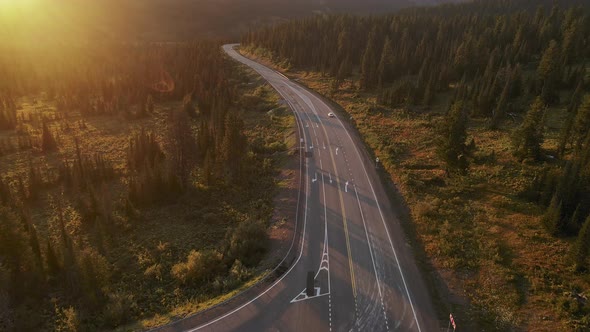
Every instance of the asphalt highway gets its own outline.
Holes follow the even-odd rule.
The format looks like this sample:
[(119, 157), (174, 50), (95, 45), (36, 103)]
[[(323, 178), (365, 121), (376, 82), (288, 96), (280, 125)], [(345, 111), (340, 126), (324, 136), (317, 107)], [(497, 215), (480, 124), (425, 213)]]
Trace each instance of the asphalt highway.
[[(335, 111), (319, 97), (276, 71), (242, 56), (234, 49), (238, 44), (223, 45), (224, 51), (232, 58), (252, 68), (272, 85), (294, 112), (301, 132), (300, 150), (305, 154), (303, 169), (305, 181), (303, 198), (300, 203), (302, 229), (302, 241), (294, 260), (285, 274), (270, 286), (238, 306), (212, 320), (190, 327), (190, 331), (439, 331), (439, 325), (430, 297), (416, 264), (411, 248), (406, 241), (399, 221), (391, 206), (375, 169), (375, 163), (363, 149), (358, 136), (350, 133)], [(314, 296), (306, 295), (307, 275), (311, 270), (315, 278)]]

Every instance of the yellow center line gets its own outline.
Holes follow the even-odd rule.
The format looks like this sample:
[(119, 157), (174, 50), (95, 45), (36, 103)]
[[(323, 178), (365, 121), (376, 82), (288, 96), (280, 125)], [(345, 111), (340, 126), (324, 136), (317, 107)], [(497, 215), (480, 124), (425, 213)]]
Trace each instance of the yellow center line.
[[(349, 265), (350, 270), (353, 295), (356, 301), (357, 293), (356, 284), (353, 264), (350, 243), (348, 230), (343, 198), (342, 192), (339, 188), (338, 190), (341, 210), (343, 221), (346, 242)], [(335, 175), (337, 179), (337, 183), (340, 183), (337, 169), (332, 149), (328, 148), (330, 154), (331, 161), (334, 168)], [(296, 91), (292, 87), (291, 89), (312, 109), (312, 113), (315, 108), (311, 99), (307, 98), (309, 103)], [(326, 141), (328, 142), (328, 147), (330, 142), (328, 136), (326, 129), (322, 122), (322, 129), (324, 133)], [(313, 113), (318, 119), (321, 124), (319, 118), (315, 112)], [(313, 122), (312, 127), (313, 129)]]
[[(355, 300), (357, 296), (357, 292), (355, 279), (354, 268), (352, 258), (349, 236), (347, 224), (346, 212), (345, 211), (342, 192), (339, 188), (338, 190), (341, 210), (343, 221), (347, 251), (348, 256), (351, 279), (353, 294)], [(334, 170), (337, 179), (337, 183), (340, 184), (340, 180), (339, 178), (337, 169), (332, 151), (332, 149), (327, 149), (330, 151), (330, 155)], [(328, 135), (326, 129), (322, 124), (322, 129), (324, 133), (327, 140)]]

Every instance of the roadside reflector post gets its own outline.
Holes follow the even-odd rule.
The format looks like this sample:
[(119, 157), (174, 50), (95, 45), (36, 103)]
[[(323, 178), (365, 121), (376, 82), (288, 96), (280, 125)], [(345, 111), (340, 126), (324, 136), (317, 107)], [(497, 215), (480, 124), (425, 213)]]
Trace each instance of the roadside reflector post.
[(454, 320), (454, 318), (452, 314), (453, 313), (450, 313), (449, 318), (449, 324), (447, 330), (448, 331), (452, 325), (453, 329), (454, 332), (456, 329), (456, 324)]

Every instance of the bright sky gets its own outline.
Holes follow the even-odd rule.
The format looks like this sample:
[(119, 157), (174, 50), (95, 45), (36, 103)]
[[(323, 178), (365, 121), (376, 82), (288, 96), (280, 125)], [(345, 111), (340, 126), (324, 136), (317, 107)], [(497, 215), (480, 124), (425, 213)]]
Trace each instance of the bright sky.
[(117, 11), (112, 8), (116, 2), (107, 1), (79, 0), (0, 0), (0, 45), (3, 41), (21, 43), (36, 43), (46, 41), (55, 41), (78, 40), (84, 42), (89, 31), (110, 27), (114, 22), (112, 17)]

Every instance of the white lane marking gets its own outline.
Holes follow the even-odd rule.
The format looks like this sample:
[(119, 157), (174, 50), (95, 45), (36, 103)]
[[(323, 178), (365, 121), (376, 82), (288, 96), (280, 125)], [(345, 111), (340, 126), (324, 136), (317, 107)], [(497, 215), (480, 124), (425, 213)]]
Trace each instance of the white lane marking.
[(288, 81), (290, 79), (288, 78), (283, 74), (277, 71), (275, 71), (273, 70), (274, 73), (277, 74), (282, 77), (286, 80)]
[[(357, 146), (352, 139), (349, 132), (345, 128), (341, 120), (338, 117), (337, 120), (340, 124), (343, 129), (346, 133), (356, 152), (358, 158), (362, 166), (367, 180), (371, 189), (373, 195), (384, 227), (397, 264), (404, 286), (414, 317), (415, 322), (419, 332), (422, 331), (419, 324), (413, 303), (401, 266), (388, 229), (378, 200), (373, 186), (369, 177), (364, 163)], [(325, 106), (329, 108), (322, 100), (318, 98), (319, 102)]]
[(305, 288), (297, 297), (290, 301), (290, 303), (295, 303), (307, 300), (313, 299), (330, 295), (331, 294), (327, 293), (320, 294), (320, 287), (314, 287), (314, 292), (315, 294), (311, 296), (307, 296)]
[[(367, 179), (378, 208), (382, 222), (387, 234), (390, 245), (393, 251), (396, 262), (401, 275), (405, 290), (409, 300), (417, 327), (420, 332), (421, 330), (417, 317), (413, 303), (401, 266), (388, 229), (373, 186), (368, 175), (368, 173), (360, 155), (358, 148), (352, 139), (349, 132), (345, 128), (341, 120), (337, 118), (338, 121), (346, 133), (349, 139), (354, 146), (357, 156), (361, 162), (365, 175)], [(228, 316), (232, 313), (244, 307), (264, 294), (278, 283), (290, 272), (300, 259), (303, 251), (303, 249), (301, 249), (297, 260), (293, 266), (276, 282), (269, 289), (241, 307), (217, 319), (217, 321)], [(258, 64), (257, 63), (240, 55), (232, 48), (231, 51), (237, 56), (248, 61), (249, 63)], [(315, 98), (326, 107), (330, 109), (320, 98)], [(304, 219), (304, 231), (306, 224), (306, 216)], [(280, 91), (275, 88), (280, 94), (284, 97)], [(312, 111), (316, 110), (312, 105)], [(273, 83), (269, 81), (270, 84), (274, 87)], [(306, 198), (306, 208), (307, 206), (307, 196)], [(304, 99), (305, 103), (310, 104)], [(309, 117), (308, 113), (303, 113), (305, 114)], [(237, 59), (237, 57), (229, 55)], [(263, 76), (263, 73), (258, 72)], [(292, 107), (294, 111), (296, 110)], [(256, 68), (254, 68), (257, 72)]]
[[(301, 89), (301, 87), (295, 84), (293, 90), (309, 107), (313, 113), (316, 117), (318, 123), (322, 124), (322, 127), (324, 134), (325, 139), (328, 145), (331, 145), (329, 136), (323, 123), (318, 115), (318, 113), (310, 98), (304, 94), (299, 92)], [(347, 231), (345, 231), (345, 236), (347, 243), (347, 247), (349, 259), (349, 265), (351, 272), (351, 285), (353, 292), (353, 296), (356, 304), (357, 298), (356, 289), (356, 284), (354, 274), (354, 264), (352, 261), (352, 253), (350, 249), (349, 242), (349, 236)], [(346, 228), (345, 207), (342, 199), (342, 195), (340, 193), (340, 202), (343, 214), (343, 219), (345, 230)], [(330, 157), (334, 165), (334, 169), (336, 173), (336, 177), (338, 177), (338, 167), (332, 154), (330, 149)], [(307, 112), (305, 113), (311, 121), (311, 118)]]
[(331, 292), (331, 283), (330, 279), (329, 260), (329, 251), (327, 223), (327, 208), (326, 204), (325, 187), (325, 179), (323, 173), (322, 176), (322, 187), (323, 195), (324, 203), (323, 201), (324, 209), (325, 231), (324, 251), (327, 259), (328, 269), (328, 288), (330, 294)]
[[(316, 293), (312, 296), (307, 296), (306, 289), (305, 289), (292, 300), (291, 299), (290, 303), (294, 303), (314, 298), (331, 294), (330, 270), (329, 267), (329, 247), (328, 242), (327, 219), (327, 211), (325, 195), (325, 179), (323, 174), (321, 174), (322, 182), (323, 199), (324, 211), (324, 219), (325, 223), (324, 232), (324, 241), (321, 260), (320, 265), (314, 277), (314, 283), (321, 271), (327, 271), (328, 277), (328, 289), (327, 293), (321, 293), (321, 287), (314, 287)], [(330, 320), (331, 318), (331, 302), (330, 304)], [(317, 172), (316, 175), (317, 178)]]
[[(361, 162), (365, 175), (370, 187), (379, 211), (382, 222), (384, 227), (397, 264), (404, 286), (414, 317), (415, 322), (419, 332), (421, 332), (420, 324), (419, 324), (413, 303), (401, 266), (388, 229), (377, 197), (374, 188), (368, 175), (368, 173), (360, 155), (358, 148), (352, 139), (349, 132), (348, 132), (339, 118), (336, 118), (340, 124), (341, 128), (345, 131), (351, 143), (354, 147), (359, 161)], [(307, 96), (297, 93), (312, 110), (318, 119), (319, 120), (316, 109), (311, 101)], [(325, 108), (332, 109), (328, 106), (321, 99), (311, 95), (314, 98), (322, 104)], [(336, 137), (340, 146), (342, 145), (338, 136)]]
[[(296, 84), (287, 84), (295, 94), (301, 98), (305, 104), (307, 104), (310, 109), (315, 116), (317, 121), (316, 125), (321, 124), (323, 125), (323, 123), (319, 116), (317, 115), (317, 111), (315, 107), (311, 101), (309, 97), (304, 94), (300, 93), (300, 86)], [(314, 122), (311, 118), (307, 112), (303, 112), (308, 116), (310, 123)], [(315, 128), (312, 127), (315, 132)]]
[[(215, 319), (193, 329), (186, 331), (189, 332), (193, 332), (206, 327), (228, 317), (229, 316), (239, 311), (267, 293), (283, 280), (293, 269), (299, 262), (302, 256), (304, 248), (303, 244), (305, 239), (307, 218), (308, 199), (310, 187), (306, 185), (305, 189), (306, 193), (304, 216), (303, 231), (302, 229), (301, 244), (299, 254), (295, 262), (291, 266), (286, 273), (285, 273), (263, 292), (237, 308)], [(294, 108), (288, 100), (287, 100), (293, 111), (298, 127), (303, 134), (305, 140), (308, 141), (305, 132), (299, 125), (303, 123), (297, 114)], [(295, 220), (295, 230), (297, 229), (299, 216), (299, 197), (298, 195), (297, 214)], [(294, 243), (295, 237), (294, 235), (291, 246), (287, 254), (277, 266), (277, 268), (285, 261)], [(282, 97), (285, 98), (279, 90), (273, 84), (269, 82)], [(306, 161), (306, 173), (308, 175), (309, 165)], [(302, 171), (302, 163), (300, 163), (300, 168)], [(232, 49), (236, 55), (238, 54)], [(235, 56), (234, 58), (239, 61)]]
[(367, 244), (369, 248), (370, 255), (376, 280), (380, 299), (383, 313), (385, 320), (387, 330), (389, 331), (388, 321), (387, 316), (385, 309), (380, 283), (376, 268), (371, 242), (369, 237), (365, 219), (363, 211), (361, 205), (360, 200), (356, 186), (356, 185), (353, 186), (356, 196), (358, 205), (363, 223), (364, 228), (366, 236)]

